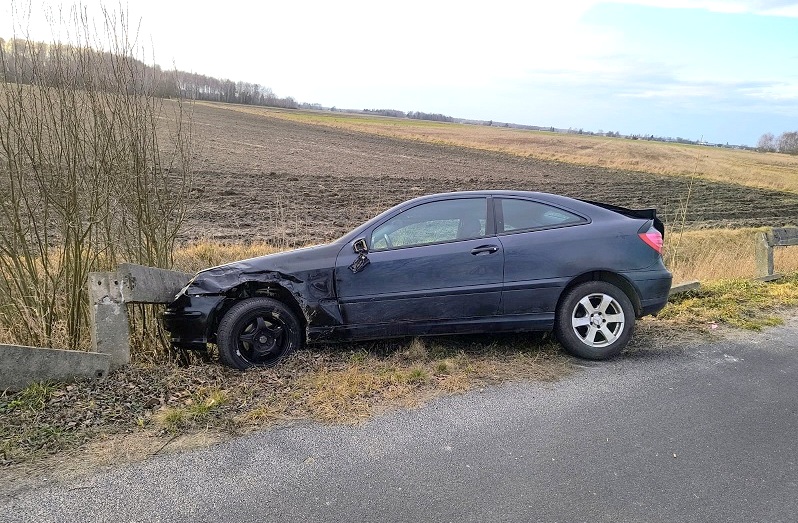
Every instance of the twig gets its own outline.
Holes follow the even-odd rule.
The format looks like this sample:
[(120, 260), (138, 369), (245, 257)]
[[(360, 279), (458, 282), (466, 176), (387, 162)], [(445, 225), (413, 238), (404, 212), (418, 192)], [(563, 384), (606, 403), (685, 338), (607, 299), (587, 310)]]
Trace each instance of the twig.
[(160, 453), (164, 448), (178, 437), (179, 437), (179, 434), (177, 434), (173, 436), (161, 446), (158, 450), (151, 454), (151, 456), (154, 456)]

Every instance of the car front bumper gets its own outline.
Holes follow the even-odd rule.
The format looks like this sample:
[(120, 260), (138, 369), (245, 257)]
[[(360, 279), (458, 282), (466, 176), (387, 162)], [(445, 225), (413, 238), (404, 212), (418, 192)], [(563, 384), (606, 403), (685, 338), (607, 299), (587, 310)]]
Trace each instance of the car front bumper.
[(219, 295), (190, 295), (180, 294), (175, 301), (168, 305), (162, 316), (165, 329), (170, 332), (170, 343), (177, 348), (197, 350), (207, 350), (207, 343), (215, 341), (215, 334), (216, 316), (225, 298)]

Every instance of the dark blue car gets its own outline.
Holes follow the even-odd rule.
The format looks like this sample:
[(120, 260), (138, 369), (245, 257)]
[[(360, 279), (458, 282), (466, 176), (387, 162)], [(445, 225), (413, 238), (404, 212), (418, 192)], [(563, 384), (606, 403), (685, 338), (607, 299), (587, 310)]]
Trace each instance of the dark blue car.
[(660, 256), (665, 228), (652, 209), (634, 210), (539, 192), (486, 191), (438, 194), (416, 198), (389, 209), (330, 244), (259, 257), (204, 270), (197, 274), (168, 307), (163, 317), (175, 348), (205, 350), (207, 343), (217, 343), (222, 362), (238, 369), (273, 365), (292, 350), (308, 342), (355, 340), (405, 336), (552, 330), (567, 351), (582, 358), (603, 359), (617, 355), (630, 340), (636, 318), (657, 312), (665, 306), (672, 279)]

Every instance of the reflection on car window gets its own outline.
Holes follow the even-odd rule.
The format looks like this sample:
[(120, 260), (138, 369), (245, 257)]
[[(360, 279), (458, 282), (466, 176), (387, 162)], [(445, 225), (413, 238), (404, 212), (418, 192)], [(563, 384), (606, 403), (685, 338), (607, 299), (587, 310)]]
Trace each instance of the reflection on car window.
[(422, 204), (403, 212), (376, 228), (372, 234), (370, 250), (377, 251), (400, 247), (423, 245), (476, 238), (485, 236), (487, 211), (486, 213), (486, 198), (464, 198), (466, 199), (447, 200)]
[(507, 232), (573, 224), (584, 222), (584, 218), (561, 209), (537, 202), (513, 199), (501, 199), (503, 214), (503, 225), (502, 232)]

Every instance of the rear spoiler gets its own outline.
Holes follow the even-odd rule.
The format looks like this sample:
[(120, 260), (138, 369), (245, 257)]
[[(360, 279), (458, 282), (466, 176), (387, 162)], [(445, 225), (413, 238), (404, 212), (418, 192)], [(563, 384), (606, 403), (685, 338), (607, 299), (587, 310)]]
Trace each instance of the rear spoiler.
[(642, 219), (653, 220), (653, 225), (655, 229), (659, 231), (664, 239), (665, 235), (665, 229), (664, 224), (656, 215), (656, 209), (652, 208), (646, 209), (631, 209), (604, 203), (585, 200), (579, 200), (608, 210), (609, 210), (628, 217)]

